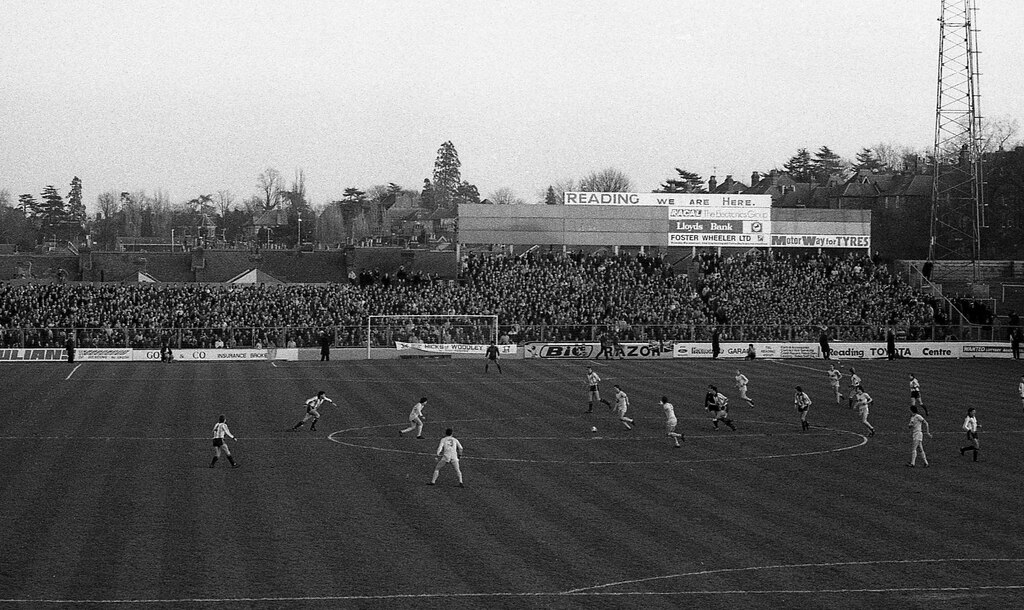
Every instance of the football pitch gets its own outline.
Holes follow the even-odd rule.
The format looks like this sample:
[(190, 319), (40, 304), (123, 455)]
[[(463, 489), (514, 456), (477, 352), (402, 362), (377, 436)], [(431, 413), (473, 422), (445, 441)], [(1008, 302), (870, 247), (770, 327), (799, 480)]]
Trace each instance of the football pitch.
[[(1024, 606), (1024, 540), (1020, 526), (1024, 486), (1021, 464), (1024, 414), (1016, 391), (1024, 366), (1012, 360), (844, 361), (839, 367), (847, 378), (852, 363), (874, 401), (870, 418), (878, 433), (870, 437), (854, 411), (837, 403), (825, 375), (827, 361), (713, 361), (709, 360), (587, 361), (501, 360), (504, 373), (484, 372), (484, 360), (418, 360), (189, 364), (17, 364), (0, 368), (0, 607), (459, 608), (995, 608)], [(930, 468), (910, 468), (909, 379), (911, 371), (919, 378), (933, 438), (924, 437)], [(628, 392), (636, 428), (628, 431), (603, 404), (587, 415), (586, 365), (600, 374), (603, 398), (613, 399), (612, 383)], [(428, 486), (439, 438), (451, 426), (464, 447), (465, 489), (447, 467), (435, 486)], [(713, 430), (702, 400), (709, 382), (727, 395), (737, 430)], [(241, 468), (232, 469), (223, 458), (211, 469), (211, 430), (222, 413), (238, 441), (227, 441)], [(325, 405), (316, 430), (289, 430), (304, 414), (303, 401), (322, 389), (338, 403)], [(978, 408), (981, 450), (978, 463), (958, 451), (966, 443), (961, 426), (968, 405)], [(419, 397), (427, 396), (425, 440), (398, 434)], [(664, 393), (674, 405), (685, 441), (678, 450), (666, 435), (659, 399)], [(798, 384), (812, 397), (809, 432), (802, 432), (792, 395)], [(753, 408), (740, 399), (732, 383), (737, 367), (749, 378)]]

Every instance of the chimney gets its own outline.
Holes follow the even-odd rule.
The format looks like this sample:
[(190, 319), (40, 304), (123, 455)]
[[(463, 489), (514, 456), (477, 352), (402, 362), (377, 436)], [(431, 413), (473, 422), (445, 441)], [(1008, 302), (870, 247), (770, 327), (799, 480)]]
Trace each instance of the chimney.
[(717, 187), (717, 180), (716, 176), (712, 175), (708, 181), (708, 193), (714, 193)]
[(759, 172), (755, 171), (751, 173), (751, 186), (753, 186), (760, 182), (761, 178), (761, 176)]

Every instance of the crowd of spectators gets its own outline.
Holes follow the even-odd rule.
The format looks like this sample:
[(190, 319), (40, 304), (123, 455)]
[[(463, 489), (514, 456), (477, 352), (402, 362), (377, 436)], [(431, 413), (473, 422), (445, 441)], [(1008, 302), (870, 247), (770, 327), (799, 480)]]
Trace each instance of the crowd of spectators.
[(919, 296), (888, 269), (865, 256), (750, 252), (738, 255), (699, 254), (688, 276), (657, 256), (538, 252), (522, 256), (474, 254), (463, 258), (458, 280), (398, 272), (392, 275), (363, 271), (347, 283), (231, 286), (199, 284), (0, 284), (0, 346), (61, 346), (72, 334), (80, 346), (156, 347), (166, 342), (178, 347), (313, 347), (325, 329), (339, 346), (366, 345), (368, 314), (403, 316), (370, 327), (371, 344), (391, 345), (394, 340), (417, 342), (487, 342), (492, 330), (488, 321), (441, 320), (422, 316), (468, 314), (499, 316), (502, 340), (596, 340), (606, 333), (625, 341), (707, 340), (716, 326), (725, 340), (816, 340), (822, 326), (830, 328), (834, 340), (881, 339), (887, 327), (894, 326), (907, 338), (929, 338), (934, 323), (941, 322), (933, 303)]

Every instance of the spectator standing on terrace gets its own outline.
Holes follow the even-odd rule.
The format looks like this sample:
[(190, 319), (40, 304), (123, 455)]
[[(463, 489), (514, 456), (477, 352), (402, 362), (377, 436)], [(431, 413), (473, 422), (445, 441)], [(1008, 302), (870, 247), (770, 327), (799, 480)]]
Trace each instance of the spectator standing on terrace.
[(424, 439), (422, 434), (424, 425), (425, 416), (422, 411), (427, 401), (427, 397), (421, 397), (418, 403), (413, 406), (408, 418), (410, 423), (408, 427), (398, 432), (401, 437), (405, 433), (417, 430), (417, 439)]
[(1013, 359), (1020, 359), (1020, 348), (1022, 337), (1022, 332), (1020, 328), (1013, 328), (1010, 332), (1011, 351)]
[(821, 349), (822, 355), (825, 360), (830, 360), (831, 352), (827, 327), (822, 327), (819, 337), (819, 344)]
[(896, 344), (895, 346), (896, 337), (894, 329), (889, 327), (886, 334), (886, 345), (887, 359), (892, 360), (896, 358)]
[(75, 356), (76, 344), (73, 335), (69, 335), (67, 340), (65, 344), (65, 349), (67, 356), (67, 362), (72, 363), (75, 361)]
[(973, 451), (973, 461), (978, 462), (980, 446), (978, 436), (978, 429), (980, 426), (977, 422), (975, 408), (969, 408), (964, 422), (962, 428), (966, 433), (968, 445), (960, 448), (961, 457), (969, 450)]
[(326, 330), (321, 332), (319, 339), (320, 351), (320, 361), (330, 361), (330, 348), (332, 343), (332, 339), (329, 333)]
[(908, 426), (912, 431), (911, 454), (910, 462), (906, 465), (909, 467), (914, 467), (916, 462), (917, 454), (919, 451), (925, 467), (929, 466), (923, 446), (923, 433), (927, 432), (928, 438), (932, 437), (927, 420), (919, 414), (916, 405), (910, 407), (912, 414)]
[[(868, 420), (870, 406), (873, 402), (871, 396), (861, 386), (857, 386), (855, 401), (861, 421), (869, 429), (869, 436), (874, 436), (875, 430)], [(912, 408), (916, 411), (916, 407)]]
[(634, 420), (626, 416), (629, 405), (629, 400), (628, 396), (617, 383), (613, 387), (615, 388), (616, 408), (616, 414), (627, 430), (632, 430), (634, 425)]
[(302, 426), (307, 421), (312, 419), (310, 431), (315, 431), (315, 427), (321, 415), (318, 409), (326, 402), (330, 402), (333, 406), (334, 401), (326, 396), (324, 391), (320, 390), (315, 397), (305, 400), (306, 412), (302, 420), (290, 429), (295, 430)]
[(612, 349), (610, 340), (607, 333), (602, 333), (599, 338), (600, 349), (595, 359), (600, 359), (603, 355), (605, 360), (611, 359)]
[(683, 434), (675, 432), (678, 423), (677, 418), (674, 412), (674, 406), (668, 400), (667, 396), (662, 396), (660, 403), (666, 418), (666, 432), (669, 437), (673, 439), (675, 448), (681, 447), (680, 440), (685, 440)]
[(746, 355), (746, 359), (752, 360), (756, 358), (756, 349), (752, 343), (748, 345)]
[(498, 362), (499, 356), (499, 350), (492, 339), (486, 350), (485, 357), (488, 361), (485, 365), (485, 373), (487, 373), (490, 365), (493, 363), (496, 367), (499, 373), (503, 373)]
[(712, 331), (711, 344), (712, 342), (712, 358), (717, 359), (721, 351), (720, 344), (720, 329), (716, 326)]
[(447, 464), (452, 465), (458, 478), (460, 488), (464, 487), (463, 476), (459, 463), (463, 448), (460, 442), (453, 435), (453, 429), (448, 428), (445, 435), (440, 441), (436, 452), (437, 458), (437, 462), (431, 480), (427, 485), (435, 485), (441, 469)]
[(213, 469), (220, 456), (222, 450), (230, 463), (232, 468), (240, 467), (234, 460), (227, 445), (224, 440), (225, 435), (229, 437), (233, 440), (236, 440), (226, 424), (226, 419), (224, 415), (220, 415), (218, 423), (215, 424), (213, 430), (213, 441), (212, 441), (214, 456), (209, 466)]
[(749, 381), (747, 377), (743, 375), (741, 371), (737, 369), (736, 371), (735, 382), (737, 388), (740, 394), (741, 399), (746, 401), (750, 407), (754, 407), (754, 401), (747, 396), (747, 388)]
[(586, 378), (588, 387), (589, 400), (587, 413), (592, 413), (593, 411), (594, 402), (598, 401), (612, 408), (612, 404), (608, 401), (600, 397), (599, 389), (598, 385), (601, 379), (597, 373), (593, 371), (592, 367), (587, 367), (587, 374)]
[(809, 424), (807, 421), (807, 415), (812, 402), (808, 395), (803, 391), (801, 386), (796, 386), (795, 391), (794, 403), (797, 410), (800, 415), (801, 421), (802, 432), (809, 429)]
[(909, 382), (910, 390), (910, 403), (913, 407), (915, 405), (924, 408), (925, 416), (928, 416), (928, 408), (923, 404), (923, 400), (921, 396), (920, 384), (913, 373), (911, 373)]
[(841, 372), (836, 369), (831, 363), (827, 372), (828, 379), (836, 397), (836, 404), (841, 405), (842, 394), (840, 388), (840, 381), (843, 376)]
[(620, 343), (619, 339), (618, 332), (612, 333), (611, 339), (612, 347), (614, 352), (614, 356), (620, 359), (625, 359), (625, 352), (623, 348)]

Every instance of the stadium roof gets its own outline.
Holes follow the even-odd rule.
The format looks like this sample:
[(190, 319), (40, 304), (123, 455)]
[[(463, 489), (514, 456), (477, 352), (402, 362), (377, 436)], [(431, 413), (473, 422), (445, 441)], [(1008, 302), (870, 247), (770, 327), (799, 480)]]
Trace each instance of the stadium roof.
[(225, 282), (231, 284), (280, 284), (285, 283), (278, 279), (257, 268), (251, 268), (237, 275)]

